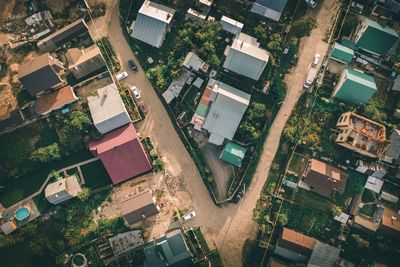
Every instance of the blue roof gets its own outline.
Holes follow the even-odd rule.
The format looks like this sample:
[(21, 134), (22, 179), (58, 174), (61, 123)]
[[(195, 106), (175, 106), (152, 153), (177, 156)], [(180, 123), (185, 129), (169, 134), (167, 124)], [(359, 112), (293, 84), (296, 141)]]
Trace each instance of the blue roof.
[(272, 9), (281, 13), (282, 13), (286, 5), (288, 0), (256, 0), (256, 4), (257, 3), (265, 7)]

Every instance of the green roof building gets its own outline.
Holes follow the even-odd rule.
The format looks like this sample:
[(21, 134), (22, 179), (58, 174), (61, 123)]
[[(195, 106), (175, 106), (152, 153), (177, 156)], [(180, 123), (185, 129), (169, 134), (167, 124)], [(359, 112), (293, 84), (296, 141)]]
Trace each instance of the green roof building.
[(342, 72), (340, 76), (338, 84), (336, 86), (332, 96), (339, 99), (343, 100), (347, 102), (359, 105), (367, 103), (377, 90), (375, 82), (374, 77), (368, 75), (360, 71), (347, 67)]
[(246, 152), (246, 148), (240, 146), (230, 142), (228, 142), (225, 146), (220, 156), (220, 159), (225, 161), (237, 167), (240, 167), (244, 158)]
[(357, 47), (363, 50), (379, 56), (387, 54), (391, 49), (393, 50), (397, 45), (399, 38), (399, 36), (396, 31), (392, 28), (388, 26), (383, 26), (377, 22), (364, 17), (356, 31), (354, 40)]
[(330, 56), (333, 59), (342, 63), (344, 63), (346, 64), (351, 62), (354, 56), (354, 50), (351, 49), (339, 43), (335, 42), (332, 52)]

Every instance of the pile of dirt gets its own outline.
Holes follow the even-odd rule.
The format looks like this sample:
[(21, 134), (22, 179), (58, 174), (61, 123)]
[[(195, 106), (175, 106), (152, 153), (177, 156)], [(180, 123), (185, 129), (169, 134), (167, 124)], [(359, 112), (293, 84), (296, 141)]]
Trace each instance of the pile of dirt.
[(0, 100), (1, 98), (0, 105), (0, 120), (2, 120), (10, 117), (10, 113), (16, 109), (17, 107), (17, 102), (16, 98), (13, 93), (11, 87), (8, 83), (1, 83), (0, 86)]

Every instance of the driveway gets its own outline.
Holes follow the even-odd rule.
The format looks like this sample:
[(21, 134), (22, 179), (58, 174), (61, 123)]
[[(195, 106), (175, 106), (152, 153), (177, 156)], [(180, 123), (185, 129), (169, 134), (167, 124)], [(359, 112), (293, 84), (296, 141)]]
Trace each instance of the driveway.
[[(166, 167), (174, 177), (183, 177), (185, 181), (186, 192), (192, 201), (188, 204), (196, 210), (197, 216), (194, 222), (201, 227), (208, 240), (212, 240), (218, 247), (226, 267), (241, 266), (243, 244), (248, 239), (256, 239), (257, 225), (252, 219), (252, 212), (263, 186), (266, 182), (271, 164), (278, 147), (283, 128), (298, 99), (301, 95), (302, 85), (306, 77), (310, 63), (315, 53), (319, 52), (323, 58), (327, 52), (328, 45), (322, 41), (331, 25), (331, 20), (338, 7), (338, 0), (325, 0), (317, 16), (318, 27), (312, 32), (311, 36), (302, 40), (300, 44), (299, 60), (297, 65), (292, 72), (285, 77), (285, 81), (288, 87), (286, 97), (267, 138), (262, 156), (251, 185), (239, 205), (227, 204), (222, 207), (216, 207), (212, 201), (195, 165), (176, 132), (170, 120), (168, 115), (140, 65), (138, 64), (139, 71), (135, 74), (128, 70), (129, 75), (125, 82), (138, 87), (149, 111), (147, 117), (139, 130), (142, 136), (151, 136), (157, 148), (166, 161)], [(118, 13), (118, 0), (111, 4), (106, 6), (112, 8), (107, 13), (106, 18), (103, 23), (107, 23), (107, 31), (112, 45), (122, 62), (122, 67), (126, 68), (127, 59), (133, 59), (138, 63), (122, 33)], [(103, 24), (97, 28), (104, 28)]]

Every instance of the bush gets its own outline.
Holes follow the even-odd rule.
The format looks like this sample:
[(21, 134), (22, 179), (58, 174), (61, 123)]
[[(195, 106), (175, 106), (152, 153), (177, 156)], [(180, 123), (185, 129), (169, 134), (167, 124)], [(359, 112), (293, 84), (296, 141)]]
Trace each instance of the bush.
[(291, 29), (296, 37), (300, 38), (305, 36), (309, 36), (312, 30), (317, 27), (317, 23), (316, 20), (310, 17), (302, 17), (302, 18), (294, 22)]
[(60, 159), (61, 157), (60, 149), (58, 143), (54, 143), (50, 145), (45, 147), (41, 147), (32, 152), (31, 157), (32, 160), (38, 162), (46, 163), (54, 161)]

